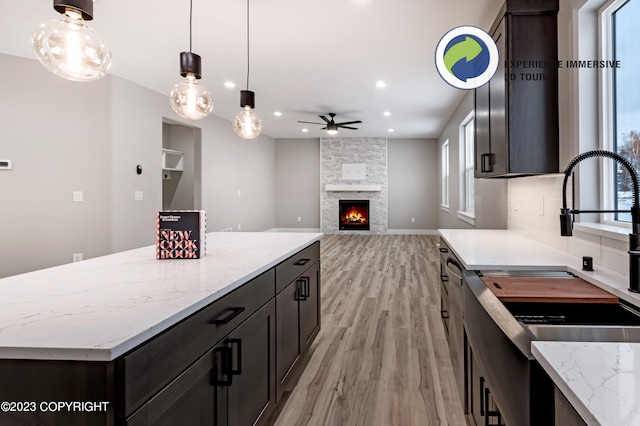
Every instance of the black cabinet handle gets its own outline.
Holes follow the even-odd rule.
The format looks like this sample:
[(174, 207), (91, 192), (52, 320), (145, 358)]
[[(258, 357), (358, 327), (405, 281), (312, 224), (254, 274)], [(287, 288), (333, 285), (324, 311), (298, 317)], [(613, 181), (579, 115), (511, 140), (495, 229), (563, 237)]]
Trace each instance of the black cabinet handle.
[(442, 253), (447, 253), (450, 251), (446, 248), (440, 247), (439, 250)]
[(444, 319), (448, 319), (449, 317), (448, 311), (446, 310), (441, 310), (441, 317)]
[[(229, 372), (230, 376), (235, 375), (240, 375), (242, 372), (242, 365), (241, 361), (242, 357), (242, 343), (241, 339), (231, 339), (231, 338), (227, 340), (230, 345), (229, 349), (230, 353)], [(236, 363), (237, 367), (235, 370), (233, 367), (232, 356), (234, 345), (236, 348)]]
[(484, 392), (484, 401), (485, 407), (484, 406), (485, 415), (485, 426), (494, 426), (490, 424), (490, 419), (493, 417), (498, 417), (498, 423), (499, 425), (499, 420), (500, 414), (498, 410), (490, 410), (489, 403), (490, 399), (489, 398), (490, 392), (489, 388), (485, 387)]
[(311, 259), (303, 258), (305, 259), (301, 259), (294, 263), (294, 265), (299, 266), (303, 266), (307, 264), (310, 260)]
[(493, 171), (492, 166), (492, 158), (493, 154), (489, 153), (484, 153), (486, 154), (481, 154), (481, 172), (491, 172)]
[(449, 280), (449, 277), (446, 275), (441, 274), (440, 277), (441, 281), (446, 282), (450, 281)]
[[(231, 357), (231, 348), (225, 346), (221, 346), (223, 347), (216, 348), (214, 352), (214, 357), (220, 356), (220, 361), (216, 364), (220, 367), (215, 369), (214, 373), (213, 381), (213, 385), (218, 386), (232, 386), (232, 375), (230, 371)], [(226, 375), (226, 378), (222, 377)]]
[(484, 385), (485, 379), (482, 377), (480, 377), (480, 414), (481, 416), (485, 416), (485, 397), (484, 392), (485, 394), (485, 389)]
[(296, 280), (296, 291), (295, 300), (303, 301), (307, 300), (308, 294), (308, 290), (306, 290), (308, 281), (308, 277), (300, 277), (300, 278)]
[(210, 322), (216, 325), (223, 325), (228, 323), (243, 312), (246, 309), (243, 307), (233, 307), (223, 311), (229, 313), (221, 316)]
[(303, 277), (304, 283), (303, 282), (304, 288), (304, 294), (305, 300), (310, 297), (310, 278), (308, 277)]

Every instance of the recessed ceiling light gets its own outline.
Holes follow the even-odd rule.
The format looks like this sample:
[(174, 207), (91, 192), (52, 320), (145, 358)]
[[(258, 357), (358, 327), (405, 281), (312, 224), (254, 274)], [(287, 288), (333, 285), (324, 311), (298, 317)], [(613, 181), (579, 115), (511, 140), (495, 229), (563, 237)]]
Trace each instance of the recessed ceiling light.
[(307, 133), (309, 130), (307, 128), (303, 128), (302, 131), (302, 132)]
[(235, 88), (235, 83), (231, 82), (232, 81), (228, 81), (224, 83), (224, 85), (226, 88), (230, 88), (231, 89)]
[(392, 114), (388, 111), (386, 111), (382, 114), (387, 117), (391, 115)]
[(274, 113), (274, 117), (275, 116), (279, 117), (283, 115), (282, 114), (280, 111), (275, 111)]
[(382, 88), (386, 87), (386, 83), (385, 82), (380, 80), (376, 82), (376, 87), (381, 88)]
[(389, 129), (388, 130), (389, 133), (393, 133), (394, 131), (395, 130), (391, 128)]

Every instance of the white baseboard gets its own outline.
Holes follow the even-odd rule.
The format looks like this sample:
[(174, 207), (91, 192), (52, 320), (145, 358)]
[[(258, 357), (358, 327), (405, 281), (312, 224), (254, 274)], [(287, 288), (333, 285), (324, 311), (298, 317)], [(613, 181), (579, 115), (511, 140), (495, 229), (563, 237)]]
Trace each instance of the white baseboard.
[(406, 234), (411, 235), (439, 235), (438, 230), (436, 229), (389, 229), (388, 234), (398, 235), (402, 235)]
[(264, 232), (288, 232), (307, 233), (319, 233), (321, 232), (319, 228), (273, 228), (263, 231)]

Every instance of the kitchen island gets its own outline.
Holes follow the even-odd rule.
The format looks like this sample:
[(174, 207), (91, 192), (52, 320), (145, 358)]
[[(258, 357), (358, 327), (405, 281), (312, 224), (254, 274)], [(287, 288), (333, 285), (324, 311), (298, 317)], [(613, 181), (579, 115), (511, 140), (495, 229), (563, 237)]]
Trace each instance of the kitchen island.
[[(10, 401), (14, 405), (0, 412), (0, 424), (98, 424), (102, 425), (151, 424), (171, 418), (167, 408), (176, 403), (176, 410), (200, 410), (192, 424), (209, 424), (208, 419), (224, 417), (224, 424), (242, 424), (243, 409), (220, 413), (221, 407), (231, 407), (230, 401), (247, 393), (237, 387), (263, 376), (269, 381), (265, 389), (256, 389), (269, 399), (264, 412), (270, 411), (276, 403), (276, 368), (276, 345), (283, 355), (301, 348), (289, 357), (297, 360), (319, 331), (319, 240), (323, 234), (311, 233), (209, 233), (206, 238), (207, 256), (197, 260), (155, 260), (155, 247), (151, 246), (1, 279), (2, 305), (0, 312), (0, 401)], [(105, 403), (108, 409), (89, 412), (84, 405), (80, 411), (39, 404), (60, 402)], [(284, 308), (296, 303), (296, 318), (275, 316), (278, 303)], [(224, 398), (209, 409), (195, 402), (220, 395)], [(295, 333), (277, 335), (276, 329), (291, 331), (291, 322), (296, 322)], [(298, 341), (303, 330), (306, 340), (301, 346)], [(286, 292), (292, 299), (277, 296)]]
[[(530, 354), (537, 361), (556, 387), (581, 419), (574, 424), (603, 425), (640, 425), (638, 410), (640, 376), (637, 372), (640, 350), (640, 343), (593, 343), (545, 341), (531, 342)], [(440, 235), (466, 269), (483, 271), (494, 270), (512, 270), (567, 271), (637, 307), (640, 306), (640, 296), (629, 291), (628, 275), (596, 265), (595, 271), (583, 271), (581, 259), (525, 237), (511, 230), (440, 230)], [(511, 332), (521, 337), (525, 335), (514, 328)], [(556, 391), (556, 406), (559, 397)]]

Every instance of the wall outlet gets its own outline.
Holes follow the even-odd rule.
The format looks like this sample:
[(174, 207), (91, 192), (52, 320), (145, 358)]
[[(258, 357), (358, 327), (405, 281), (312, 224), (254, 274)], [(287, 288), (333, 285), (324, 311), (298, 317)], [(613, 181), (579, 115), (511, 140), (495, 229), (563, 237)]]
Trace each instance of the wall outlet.
[(237, 226), (237, 230), (241, 230), (241, 224), (238, 224)]
[(415, 223), (415, 219), (413, 216), (411, 219), (411, 223)]
[(134, 194), (134, 199), (135, 201), (139, 201), (143, 200), (143, 191), (135, 191)]
[(302, 220), (300, 216), (297, 218), (298, 223), (299, 222), (303, 221)]
[(81, 191), (73, 191), (73, 201), (76, 202), (82, 202), (83, 200), (83, 192)]
[(73, 253), (72, 258), (73, 262), (78, 262), (83, 260), (83, 253)]

